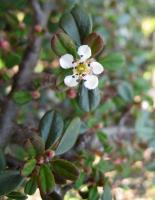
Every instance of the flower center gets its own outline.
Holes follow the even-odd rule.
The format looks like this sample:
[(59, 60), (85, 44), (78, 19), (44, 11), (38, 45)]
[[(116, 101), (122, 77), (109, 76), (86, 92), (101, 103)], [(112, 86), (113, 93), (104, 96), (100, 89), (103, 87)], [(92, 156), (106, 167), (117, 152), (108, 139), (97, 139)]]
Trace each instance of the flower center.
[(89, 70), (88, 65), (85, 63), (80, 63), (76, 66), (75, 71), (75, 73), (80, 74), (84, 74), (88, 72)]

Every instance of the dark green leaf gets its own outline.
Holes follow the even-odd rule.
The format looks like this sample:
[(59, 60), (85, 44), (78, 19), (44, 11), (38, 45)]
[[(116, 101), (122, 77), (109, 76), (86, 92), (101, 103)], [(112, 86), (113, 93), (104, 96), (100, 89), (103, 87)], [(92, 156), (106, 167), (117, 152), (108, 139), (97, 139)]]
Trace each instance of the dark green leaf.
[(7, 197), (15, 200), (23, 200), (27, 199), (27, 196), (19, 192), (12, 192), (8, 194)]
[(91, 32), (92, 28), (92, 24), (91, 19), (88, 15), (83, 9), (78, 6), (76, 6), (70, 11), (72, 12), (65, 13), (62, 17), (60, 21), (60, 26), (76, 43), (76, 44), (80, 45), (83, 39)]
[(61, 159), (56, 159), (52, 161), (51, 162), (51, 166), (53, 171), (60, 176), (68, 180), (70, 180), (74, 181), (78, 178), (79, 174), (79, 172), (75, 165), (68, 161)]
[(86, 174), (83, 172), (81, 172), (75, 184), (75, 188), (78, 189), (81, 187), (84, 182), (84, 181)]
[(127, 82), (123, 82), (119, 84), (117, 89), (118, 91), (118, 95), (119, 93), (120, 97), (122, 97), (123, 100), (129, 103), (133, 101), (133, 89), (131, 85), (132, 84), (130, 84)]
[(55, 185), (55, 182), (54, 177), (50, 168), (48, 165), (43, 165), (40, 167), (39, 178), (39, 186), (41, 191), (45, 194), (51, 192), (52, 192), (53, 189)]
[(104, 190), (101, 200), (112, 200), (112, 196), (110, 187), (107, 183), (104, 187)]
[(95, 186), (91, 188), (89, 192), (89, 195), (88, 200), (98, 200), (99, 196), (97, 189), (97, 187)]
[(25, 159), (28, 155), (24, 148), (21, 146), (17, 144), (13, 144), (9, 145), (10, 150), (10, 154), (14, 157), (18, 159), (24, 161), (22, 160), (26, 160)]
[(79, 104), (82, 109), (86, 112), (89, 112), (94, 110), (99, 105), (100, 101), (100, 92), (98, 88), (97, 88), (93, 90), (89, 90), (82, 84), (80, 88), (79, 95)]
[(23, 167), (22, 171), (21, 169), (21, 174), (24, 176), (28, 176), (32, 173), (35, 168), (36, 164), (36, 160), (34, 159), (30, 159), (32, 160), (27, 161)]
[(125, 60), (124, 56), (120, 53), (112, 53), (114, 54), (110, 54), (106, 56), (99, 59), (99, 62), (103, 65), (105, 69), (110, 70), (117, 70), (125, 65)]
[(25, 150), (26, 148), (27, 153), (30, 158), (34, 158), (37, 154), (36, 150), (33, 145), (31, 141), (29, 140), (31, 139), (28, 139), (25, 145)]
[(0, 149), (0, 171), (5, 169), (6, 165), (5, 155), (4, 154), (3, 150)]
[(5, 59), (5, 64), (8, 68), (12, 68), (14, 66), (19, 64), (20, 60), (20, 56), (17, 54), (13, 53), (9, 53), (7, 56), (7, 59)]
[(20, 185), (21, 185), (23, 181), (23, 177), (20, 175), (19, 171), (11, 171), (7, 170), (0, 173), (0, 196), (2, 196), (9, 193), (14, 190)]
[(103, 38), (102, 40), (101, 36), (94, 32), (94, 33), (89, 34), (84, 40), (84, 44), (86, 44), (91, 48), (92, 54), (93, 57), (97, 55), (103, 50), (104, 45)]
[(60, 138), (62, 134), (63, 128), (64, 125), (63, 120), (61, 116), (58, 112), (52, 110), (47, 112), (46, 112), (42, 119), (41, 119), (39, 127), (41, 136), (44, 140), (46, 144), (46, 149), (50, 147), (53, 144)]
[(112, 149), (110, 145), (109, 144), (108, 138), (106, 134), (102, 132), (98, 132), (97, 135), (99, 140), (103, 146), (105, 152), (110, 152)]
[(44, 138), (42, 138), (36, 134), (33, 134), (31, 140), (32, 143), (35, 149), (37, 154), (42, 154), (45, 150), (45, 143), (43, 139)]
[(22, 105), (28, 103), (30, 100), (31, 102), (32, 97), (30, 93), (27, 91), (18, 91), (13, 94), (13, 99), (16, 104)]
[(66, 34), (63, 31), (59, 30), (52, 38), (51, 42), (51, 46), (53, 50), (56, 54), (56, 55), (60, 56), (65, 54), (68, 53), (72, 54), (75, 58), (76, 56), (76, 46), (72, 39)]
[(64, 134), (56, 150), (56, 155), (58, 155), (62, 154), (66, 152), (73, 147), (78, 137), (80, 131), (81, 123), (80, 119), (77, 117), (75, 118), (71, 121)]
[(34, 194), (36, 190), (38, 185), (37, 184), (37, 178), (36, 177), (32, 177), (26, 184), (24, 190), (25, 193), (30, 195)]

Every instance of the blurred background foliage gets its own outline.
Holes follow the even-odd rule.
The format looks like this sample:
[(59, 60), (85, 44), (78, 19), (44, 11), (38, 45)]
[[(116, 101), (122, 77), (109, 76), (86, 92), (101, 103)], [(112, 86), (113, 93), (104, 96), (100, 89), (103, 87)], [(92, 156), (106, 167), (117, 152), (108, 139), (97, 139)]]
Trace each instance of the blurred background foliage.
[[(38, 121), (49, 108), (56, 108), (60, 110), (66, 119), (77, 115), (81, 117), (85, 123), (87, 132), (83, 139), (87, 136), (87, 146), (92, 145), (87, 149), (83, 149), (79, 152), (79, 156), (85, 158), (80, 160), (81, 164), (81, 174), (79, 179), (67, 194), (64, 200), (80, 200), (90, 186), (88, 199), (95, 200), (102, 187), (102, 180), (108, 177), (112, 189), (112, 193), (116, 200), (130, 200), (133, 198), (136, 200), (155, 200), (155, 179), (154, 175), (155, 167), (155, 63), (155, 0), (125, 0), (84, 0), (61, 0), (57, 1), (58, 7), (50, 16), (47, 30), (40, 30), (41, 27), (35, 27), (36, 35), (44, 34), (44, 39), (38, 62), (34, 72), (35, 76), (43, 73), (54, 74), (57, 78), (58, 88), (50, 88), (50, 78), (46, 77), (42, 84), (38, 86), (37, 78), (33, 86), (33, 90), (14, 95), (15, 102), (21, 106), (18, 115), (17, 122), (21, 124), (27, 124), (32, 127), (36, 125)], [(106, 65), (104, 74), (100, 80), (100, 87), (102, 95), (101, 103), (93, 113), (84, 113), (78, 106), (76, 100), (76, 91), (71, 91), (62, 85), (64, 73), (59, 67), (57, 56), (51, 51), (50, 42), (52, 35), (57, 29), (59, 20), (63, 12), (72, 7), (76, 3), (81, 4), (92, 17), (94, 26), (93, 29), (103, 37), (105, 45), (103, 55), (118, 53), (125, 56), (125, 61), (120, 66), (120, 61), (112, 63)], [(0, 100), (10, 92), (13, 76), (18, 72), (23, 53), (26, 47), (33, 20), (32, 10), (26, 0), (1, 0), (0, 13)], [(100, 141), (101, 147), (96, 146), (95, 140)], [(90, 178), (85, 184), (83, 181), (85, 176)], [(104, 174), (104, 178), (99, 180), (101, 173)], [(81, 149), (84, 142), (81, 139)], [(67, 112), (62, 112), (63, 108)]]

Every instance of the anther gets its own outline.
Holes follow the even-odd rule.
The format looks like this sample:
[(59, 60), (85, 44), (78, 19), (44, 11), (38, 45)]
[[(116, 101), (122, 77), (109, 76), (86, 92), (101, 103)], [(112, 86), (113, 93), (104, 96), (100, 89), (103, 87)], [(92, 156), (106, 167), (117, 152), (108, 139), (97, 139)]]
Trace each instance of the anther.
[(76, 76), (72, 75), (73, 78), (76, 78), (74, 77)]

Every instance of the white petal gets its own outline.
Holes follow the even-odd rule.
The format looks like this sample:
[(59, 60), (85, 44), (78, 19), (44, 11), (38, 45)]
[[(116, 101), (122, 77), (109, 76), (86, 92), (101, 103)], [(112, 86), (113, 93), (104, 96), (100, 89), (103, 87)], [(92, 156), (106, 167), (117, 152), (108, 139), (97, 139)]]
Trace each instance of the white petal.
[(89, 89), (95, 89), (98, 85), (98, 77), (94, 75), (86, 75), (84, 78), (85, 82), (84, 83), (85, 87)]
[(92, 69), (93, 73), (97, 75), (102, 73), (104, 70), (103, 66), (99, 63), (97, 62), (92, 62), (91, 64), (90, 62), (90, 66)]
[(73, 64), (72, 61), (73, 63), (74, 59), (72, 55), (70, 54), (66, 54), (62, 56), (61, 55), (59, 62), (61, 67), (65, 69), (70, 68), (72, 68)]
[(78, 80), (77, 82), (78, 77), (73, 75), (69, 75), (65, 77), (64, 81), (65, 85), (67, 85), (69, 87), (74, 87), (78, 85)]
[(87, 45), (83, 45), (79, 47), (78, 50), (78, 54), (81, 58), (80, 61), (82, 61), (82, 62), (86, 60), (91, 57), (91, 50), (89, 46)]

